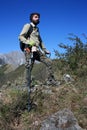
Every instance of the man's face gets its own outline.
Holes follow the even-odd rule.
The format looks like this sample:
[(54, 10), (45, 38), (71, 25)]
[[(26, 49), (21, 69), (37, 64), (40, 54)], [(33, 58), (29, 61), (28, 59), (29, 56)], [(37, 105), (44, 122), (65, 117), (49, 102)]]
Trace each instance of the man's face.
[(35, 14), (34, 16), (33, 14), (32, 21), (35, 25), (39, 24), (39, 19), (40, 19), (38, 15)]

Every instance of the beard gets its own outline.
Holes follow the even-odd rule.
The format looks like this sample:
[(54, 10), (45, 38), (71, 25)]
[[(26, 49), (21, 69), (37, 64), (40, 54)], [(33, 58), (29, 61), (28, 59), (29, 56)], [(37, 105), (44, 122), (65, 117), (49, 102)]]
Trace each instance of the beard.
[(36, 21), (32, 20), (32, 22), (36, 25), (40, 23), (40, 21), (38, 20)]

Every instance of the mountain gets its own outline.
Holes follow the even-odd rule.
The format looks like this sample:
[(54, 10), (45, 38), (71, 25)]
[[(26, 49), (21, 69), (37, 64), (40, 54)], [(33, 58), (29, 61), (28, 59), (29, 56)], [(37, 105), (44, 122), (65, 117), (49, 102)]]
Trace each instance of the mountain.
[(18, 51), (14, 51), (4, 54), (0, 54), (0, 66), (4, 65), (5, 64), (11, 64), (15, 66), (15, 67), (19, 67), (17, 66), (24, 64), (25, 60), (24, 55), (22, 52)]

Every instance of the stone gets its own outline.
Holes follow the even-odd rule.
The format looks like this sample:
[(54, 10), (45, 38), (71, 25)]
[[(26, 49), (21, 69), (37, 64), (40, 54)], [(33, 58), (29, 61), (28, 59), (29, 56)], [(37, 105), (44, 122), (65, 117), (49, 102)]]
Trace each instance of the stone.
[(58, 112), (50, 116), (45, 120), (42, 122), (40, 130), (83, 130), (78, 124), (78, 123), (72, 112), (68, 109), (64, 109), (64, 110)]

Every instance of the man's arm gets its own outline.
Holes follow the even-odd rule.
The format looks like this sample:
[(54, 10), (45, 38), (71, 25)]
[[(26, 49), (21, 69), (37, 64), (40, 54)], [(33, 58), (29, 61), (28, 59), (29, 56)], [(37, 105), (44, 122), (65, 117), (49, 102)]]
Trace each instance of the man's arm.
[(30, 27), (30, 24), (25, 24), (19, 36), (20, 43), (21, 42), (27, 44), (29, 44), (29, 39), (26, 38), (27, 33)]
[(46, 48), (44, 45), (44, 43), (42, 41), (41, 37), (39, 37), (40, 42), (40, 46), (42, 50), (43, 50), (45, 54), (50, 54), (50, 53)]

